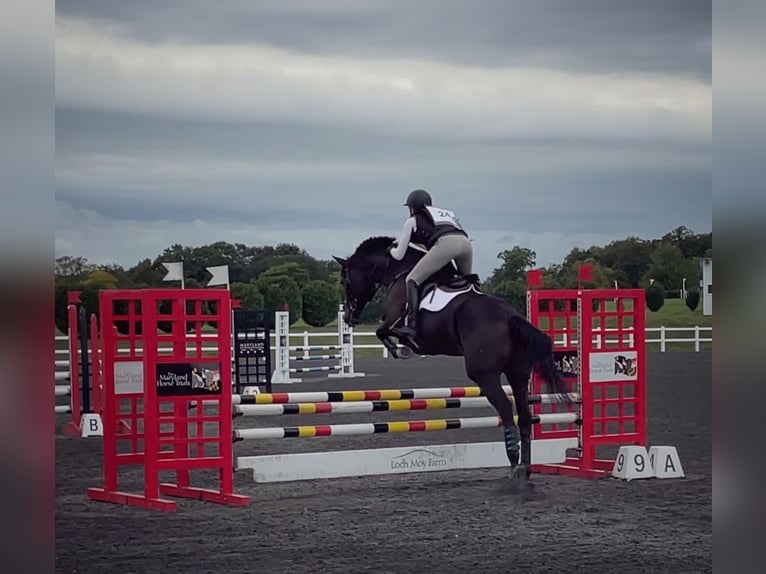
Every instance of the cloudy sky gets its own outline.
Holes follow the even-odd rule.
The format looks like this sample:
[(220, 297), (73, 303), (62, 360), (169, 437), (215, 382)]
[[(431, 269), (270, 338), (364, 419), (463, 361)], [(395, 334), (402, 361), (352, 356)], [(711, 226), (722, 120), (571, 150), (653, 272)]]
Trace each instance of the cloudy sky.
[(426, 188), (438, 205), (455, 210), (474, 239), (476, 271), (484, 277), (498, 265), (497, 253), (518, 244), (536, 251), (538, 266), (560, 261), (570, 250), (635, 235), (653, 239), (682, 224), (703, 233), (712, 226), (711, 155), (711, 2), (694, 0), (623, 2), (608, 0), (333, 0), (162, 0), (60, 0), (56, 4), (56, 256), (73, 255), (130, 266), (172, 244), (200, 245), (220, 240), (258, 245), (294, 242), (317, 257), (348, 254), (362, 239), (375, 234), (397, 235), (407, 214), (402, 202), (411, 189)]

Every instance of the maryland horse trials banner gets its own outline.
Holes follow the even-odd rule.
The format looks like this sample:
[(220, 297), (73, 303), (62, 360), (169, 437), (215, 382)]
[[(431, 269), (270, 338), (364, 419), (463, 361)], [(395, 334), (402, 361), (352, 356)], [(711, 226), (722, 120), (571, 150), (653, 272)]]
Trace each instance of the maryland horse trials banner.
[(156, 368), (156, 377), (157, 395), (162, 396), (174, 396), (207, 394), (220, 395), (222, 388), (220, 377), (220, 362), (198, 362), (196, 363), (157, 363)]

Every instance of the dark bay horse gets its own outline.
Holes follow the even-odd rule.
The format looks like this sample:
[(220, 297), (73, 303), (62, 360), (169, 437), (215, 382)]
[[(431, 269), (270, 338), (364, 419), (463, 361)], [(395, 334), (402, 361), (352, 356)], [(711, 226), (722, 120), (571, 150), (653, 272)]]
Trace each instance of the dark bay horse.
[[(526, 481), (530, 475), (531, 453), (531, 418), (528, 399), (528, 384), (533, 367), (545, 380), (553, 393), (562, 394), (564, 400), (569, 400), (566, 384), (555, 366), (551, 338), (530, 323), (506, 301), (478, 291), (476, 277), (460, 278), (453, 265), (447, 265), (422, 287), (421, 298), (436, 284), (453, 289), (475, 287), (451, 300), (443, 309), (436, 312), (421, 310), (416, 345), (401, 341), (420, 355), (463, 356), (467, 376), (476, 383), (503, 421), (506, 450), (511, 467), (511, 477), (516, 481)], [(333, 257), (341, 266), (341, 277), (345, 298), (345, 321), (352, 326), (360, 324), (360, 313), (382, 286), (386, 289), (383, 322), (375, 333), (394, 357), (399, 357), (390, 329), (403, 317), (405, 309), (405, 277), (423, 255), (423, 251), (410, 247), (402, 261), (393, 260), (389, 252), (395, 240), (391, 237), (371, 237), (360, 244), (349, 258)], [(506, 377), (512, 389), (519, 424), (514, 421), (514, 406), (502, 388), (501, 375)]]

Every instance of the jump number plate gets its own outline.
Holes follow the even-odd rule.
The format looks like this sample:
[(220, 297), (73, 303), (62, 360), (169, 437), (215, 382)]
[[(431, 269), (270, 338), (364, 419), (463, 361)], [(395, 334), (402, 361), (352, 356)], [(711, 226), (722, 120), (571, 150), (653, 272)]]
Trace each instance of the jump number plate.
[[(635, 453), (632, 458), (633, 467), (639, 474), (645, 471), (646, 461), (642, 453)], [(616, 468), (617, 472), (624, 472), (625, 468), (625, 455), (624, 453), (617, 456), (617, 463)]]
[(611, 476), (629, 481), (635, 479), (650, 478), (655, 477), (646, 448), (642, 446), (624, 446), (619, 449), (618, 455), (615, 460)]

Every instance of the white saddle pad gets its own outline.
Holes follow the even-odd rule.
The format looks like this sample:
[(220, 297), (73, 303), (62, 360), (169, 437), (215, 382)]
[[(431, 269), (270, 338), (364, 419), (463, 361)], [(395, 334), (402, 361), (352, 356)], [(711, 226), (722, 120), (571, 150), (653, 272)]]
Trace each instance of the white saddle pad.
[(443, 309), (455, 298), (470, 291), (478, 292), (472, 284), (463, 289), (456, 291), (445, 291), (438, 287), (426, 295), (421, 301), (419, 307), (422, 310), (436, 312)]

